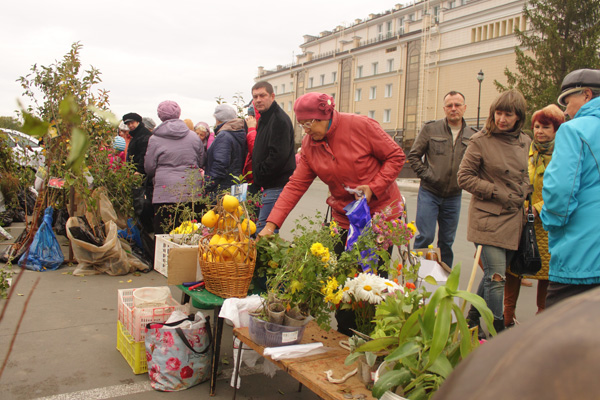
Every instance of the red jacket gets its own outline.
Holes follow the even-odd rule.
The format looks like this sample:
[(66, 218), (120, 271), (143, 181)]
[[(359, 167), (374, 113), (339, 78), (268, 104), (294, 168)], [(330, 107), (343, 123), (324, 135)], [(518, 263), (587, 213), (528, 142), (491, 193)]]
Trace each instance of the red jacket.
[(321, 141), (314, 141), (308, 135), (303, 138), (300, 160), (293, 175), (283, 190), (267, 220), (280, 227), (290, 212), (317, 177), (328, 185), (331, 195), (326, 201), (332, 208), (332, 215), (341, 227), (347, 229), (349, 224), (343, 208), (354, 200), (354, 196), (345, 190), (344, 185), (352, 188), (366, 184), (371, 188), (373, 195), (369, 204), (372, 214), (388, 206), (394, 207), (391, 217), (397, 218), (400, 214), (397, 205), (402, 199), (396, 181), (404, 164), (405, 156), (404, 152), (380, 126), (376, 121), (365, 116), (334, 111), (333, 118), (325, 139)]

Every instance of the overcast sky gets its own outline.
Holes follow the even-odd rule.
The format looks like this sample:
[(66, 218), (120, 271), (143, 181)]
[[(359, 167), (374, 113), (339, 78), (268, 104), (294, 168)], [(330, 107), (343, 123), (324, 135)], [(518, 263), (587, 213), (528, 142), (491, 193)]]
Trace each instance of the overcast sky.
[(349, 25), (357, 18), (365, 19), (370, 13), (381, 13), (405, 1), (373, 0), (308, 0), (290, 2), (269, 0), (255, 1), (183, 1), (129, 0), (113, 1), (21, 0), (3, 2), (0, 28), (2, 65), (0, 72), (0, 116), (15, 116), (16, 100), (23, 93), (16, 79), (28, 73), (33, 64), (47, 66), (62, 58), (76, 40), (82, 44), (81, 59), (84, 69), (93, 66), (101, 71), (102, 82), (97, 86), (110, 92), (111, 109), (118, 117), (132, 110), (157, 121), (156, 108), (161, 101), (169, 99), (178, 102), (182, 109), (182, 117), (214, 124), (213, 113), (217, 95), (232, 103), (235, 92), (241, 92), (246, 102), (250, 100), (250, 90), (259, 65), (269, 69), (293, 62), (305, 34), (317, 35), (338, 25)]

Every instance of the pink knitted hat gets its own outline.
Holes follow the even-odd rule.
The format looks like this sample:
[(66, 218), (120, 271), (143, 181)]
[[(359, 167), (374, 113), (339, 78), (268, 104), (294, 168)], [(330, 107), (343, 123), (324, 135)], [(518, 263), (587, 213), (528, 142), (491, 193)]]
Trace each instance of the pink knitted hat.
[(319, 120), (328, 120), (332, 118), (335, 105), (334, 100), (331, 96), (322, 93), (312, 92), (299, 97), (294, 104), (294, 110), (297, 120), (310, 120), (314, 119)]

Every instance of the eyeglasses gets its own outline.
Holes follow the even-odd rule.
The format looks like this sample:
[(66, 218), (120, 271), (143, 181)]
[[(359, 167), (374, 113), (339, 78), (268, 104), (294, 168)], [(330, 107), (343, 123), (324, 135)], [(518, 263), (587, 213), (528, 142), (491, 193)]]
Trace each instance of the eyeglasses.
[(313, 119), (312, 121), (307, 122), (303, 124), (299, 123), (300, 126), (304, 129), (309, 129), (313, 126), (311, 125), (317, 120)]
[(453, 103), (451, 104), (444, 105), (444, 108), (450, 109), (455, 108), (459, 108), (465, 105), (466, 104)]

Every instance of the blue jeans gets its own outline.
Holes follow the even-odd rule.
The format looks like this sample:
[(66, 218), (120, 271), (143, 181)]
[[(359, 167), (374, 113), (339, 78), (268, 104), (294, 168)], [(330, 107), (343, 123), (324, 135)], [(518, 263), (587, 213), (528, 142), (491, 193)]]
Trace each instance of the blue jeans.
[(452, 246), (454, 242), (459, 221), (461, 206), (461, 194), (446, 198), (440, 197), (425, 189), (420, 186), (418, 194), (416, 217), (416, 222), (418, 233), (414, 242), (414, 248), (426, 248), (434, 241), (436, 226), (436, 222), (439, 226), (438, 237), (438, 243), (437, 245), (440, 249), (442, 261), (451, 268), (453, 265), (453, 255)]
[[(503, 306), (506, 269), (509, 265), (515, 253), (515, 251), (488, 245), (482, 245), (481, 259), (483, 267), (484, 275), (480, 283), (476, 294), (483, 298), (493, 314), (495, 320), (501, 320), (504, 318), (503, 313)], [(471, 305), (470, 316), (473, 313), (480, 315)]]
[[(257, 233), (259, 233), (264, 227), (267, 221), (267, 219), (277, 200), (283, 189), (283, 187), (278, 187), (276, 188), (264, 189), (262, 196), (262, 207), (260, 208), (257, 226)], [(275, 229), (276, 234), (280, 229)]]

